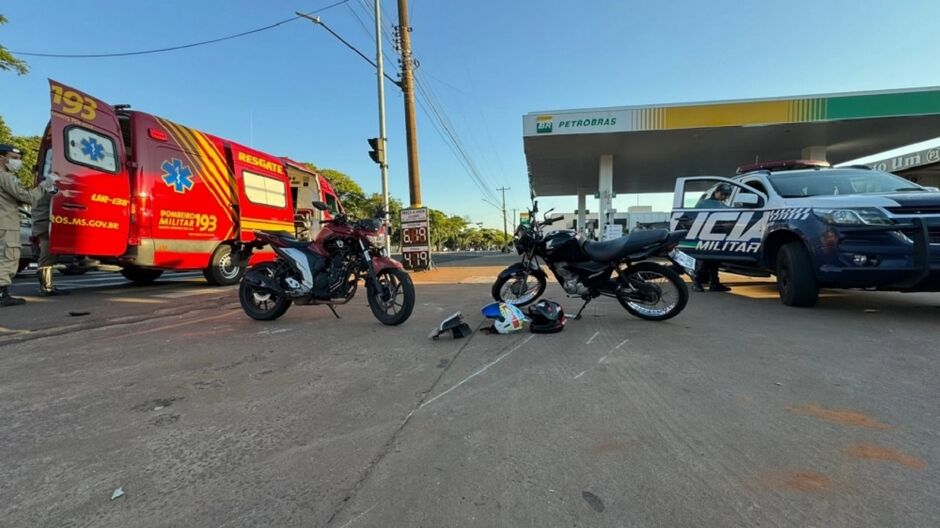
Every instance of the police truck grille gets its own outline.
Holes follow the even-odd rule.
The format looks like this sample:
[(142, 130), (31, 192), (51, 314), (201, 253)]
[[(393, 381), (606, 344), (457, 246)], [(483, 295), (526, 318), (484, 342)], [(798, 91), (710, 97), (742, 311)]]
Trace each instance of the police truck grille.
[(940, 214), (940, 206), (906, 206), (888, 207), (885, 209), (894, 214), (910, 215), (921, 214)]

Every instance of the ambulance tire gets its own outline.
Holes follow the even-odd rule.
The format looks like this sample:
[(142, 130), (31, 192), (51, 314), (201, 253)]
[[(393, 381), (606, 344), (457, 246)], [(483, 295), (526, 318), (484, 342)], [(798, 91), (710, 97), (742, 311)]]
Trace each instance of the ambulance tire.
[(781, 300), (785, 305), (799, 307), (811, 307), (815, 305), (818, 299), (819, 289), (814, 272), (812, 258), (802, 242), (794, 241), (783, 245), (778, 252), (776, 276), (778, 289)]
[(127, 279), (133, 282), (141, 284), (148, 284), (153, 282), (161, 276), (164, 270), (158, 270), (129, 266), (121, 269), (121, 274)]
[(234, 264), (232, 257), (232, 246), (226, 244), (222, 244), (216, 248), (212, 255), (209, 267), (203, 270), (203, 274), (209, 284), (216, 286), (224, 286), (233, 285), (239, 283), (245, 272), (245, 268)]

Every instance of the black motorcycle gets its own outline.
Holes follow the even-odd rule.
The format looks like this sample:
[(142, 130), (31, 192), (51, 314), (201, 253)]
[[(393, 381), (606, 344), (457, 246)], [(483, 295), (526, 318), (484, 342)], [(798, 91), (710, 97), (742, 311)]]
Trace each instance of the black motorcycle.
[(523, 260), (502, 271), (491, 289), (494, 300), (522, 306), (534, 302), (545, 292), (547, 276), (539, 264), (539, 259), (545, 262), (568, 295), (582, 298), (584, 303), (574, 319), (579, 319), (584, 308), (598, 296), (615, 297), (630, 314), (646, 320), (660, 321), (672, 318), (683, 310), (687, 303), (689, 295), (686, 284), (672, 268), (679, 265), (673, 260), (672, 252), (687, 231), (670, 231), (663, 229), (635, 231), (627, 236), (605, 242), (585, 241), (574, 231), (555, 231), (545, 235), (542, 227), (558, 221), (563, 217), (549, 218), (547, 211), (542, 222), (537, 221), (537, 201), (528, 215), (530, 220), (519, 225), (514, 234), (513, 244)]

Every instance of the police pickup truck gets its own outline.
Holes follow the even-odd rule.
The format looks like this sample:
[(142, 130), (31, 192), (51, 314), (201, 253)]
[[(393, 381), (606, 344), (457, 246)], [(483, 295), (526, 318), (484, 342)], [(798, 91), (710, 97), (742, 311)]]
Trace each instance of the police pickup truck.
[[(689, 230), (678, 249), (696, 259), (720, 261), (723, 269), (735, 273), (757, 276), (775, 275), (781, 301), (790, 306), (813, 306), (817, 301), (819, 288), (867, 288), (896, 291), (940, 291), (940, 192), (887, 173), (860, 166), (830, 168), (825, 162), (795, 161), (764, 163), (741, 167), (734, 178), (704, 176), (679, 178), (675, 189), (671, 228)], [(687, 259), (684, 265), (688, 268), (693, 261)]]

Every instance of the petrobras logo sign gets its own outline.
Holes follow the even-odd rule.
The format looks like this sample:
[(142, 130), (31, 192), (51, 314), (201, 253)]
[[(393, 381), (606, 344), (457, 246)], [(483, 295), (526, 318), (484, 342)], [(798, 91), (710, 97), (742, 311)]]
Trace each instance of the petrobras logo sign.
[[(702, 212), (697, 215), (689, 229), (684, 241), (679, 245), (684, 249), (691, 249), (696, 251), (713, 252), (758, 253), (760, 249), (763, 235), (765, 231), (766, 222), (761, 212), (743, 212), (719, 211), (717, 212)], [(695, 213), (687, 211), (673, 213), (671, 218), (670, 229), (676, 230), (680, 217)]]
[(531, 114), (524, 117), (524, 132), (526, 136), (589, 134), (627, 131), (631, 129), (631, 114), (626, 111), (614, 110), (593, 112), (550, 114)]
[(578, 119), (572, 119), (559, 121), (558, 126), (559, 129), (570, 128), (609, 128), (615, 126), (617, 123), (617, 117), (611, 117), (597, 117)]
[(548, 115), (545, 115), (536, 117), (536, 133), (540, 134), (553, 133), (553, 120), (552, 116)]

